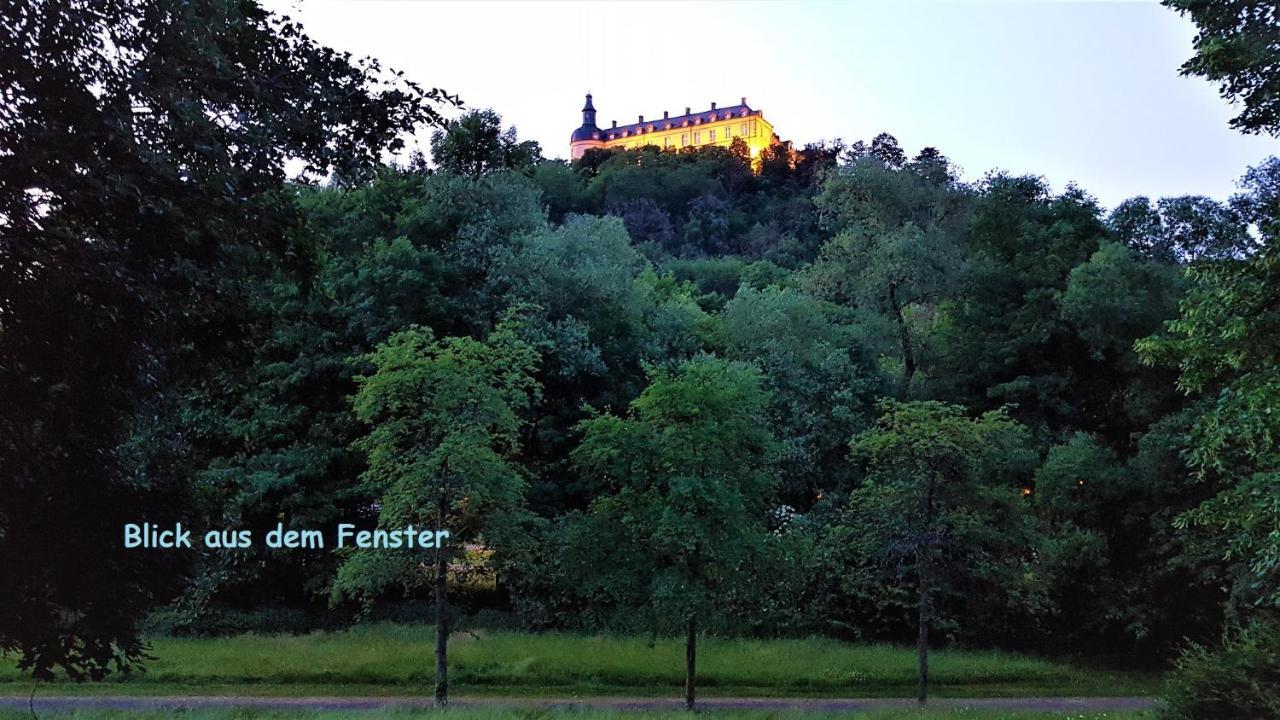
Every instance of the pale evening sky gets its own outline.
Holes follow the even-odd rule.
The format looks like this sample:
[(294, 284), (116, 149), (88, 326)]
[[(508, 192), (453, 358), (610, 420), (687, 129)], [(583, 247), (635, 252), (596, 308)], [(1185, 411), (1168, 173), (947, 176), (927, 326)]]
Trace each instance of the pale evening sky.
[(888, 130), (913, 154), (926, 144), (938, 147), (973, 180), (992, 168), (1044, 175), (1058, 191), (1075, 181), (1109, 207), (1129, 196), (1199, 194), (1224, 199), (1246, 168), (1279, 151), (1276, 139), (1238, 134), (1226, 125), (1233, 112), (1207, 81), (1179, 76), (1178, 67), (1190, 55), (1195, 26), (1155, 2), (647, 2), (424, 2), (372, 0), (268, 0), (267, 7), (297, 17), (314, 39), (336, 48), (375, 57), (424, 85), (444, 87), (472, 108), (493, 107), (526, 138), (536, 139), (549, 157), (568, 157), (568, 135), (579, 125), (584, 92), (593, 92), (601, 126), (709, 106), (733, 104), (743, 95), (773, 123), (781, 136), (797, 143), (839, 137), (852, 142)]

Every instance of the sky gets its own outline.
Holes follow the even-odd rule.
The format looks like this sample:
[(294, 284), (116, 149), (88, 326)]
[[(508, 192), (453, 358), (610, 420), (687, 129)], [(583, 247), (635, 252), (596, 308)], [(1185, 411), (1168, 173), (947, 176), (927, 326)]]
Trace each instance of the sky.
[(1206, 80), (1179, 76), (1179, 66), (1191, 55), (1195, 25), (1155, 2), (962, 2), (901, 0), (880, 2), (728, 2), (414, 2), (407, 0), (267, 0), (267, 7), (298, 19), (311, 37), (334, 48), (374, 56), (423, 85), (460, 95), (468, 108), (494, 108), (525, 139), (536, 139), (548, 157), (567, 157), (569, 135), (581, 122), (583, 95), (591, 90), (601, 127), (647, 117), (736, 103), (743, 96), (797, 146), (820, 139), (866, 140), (886, 130), (911, 154), (926, 146), (938, 147), (973, 181), (992, 169), (1042, 175), (1059, 191), (1073, 181), (1109, 207), (1138, 194), (1154, 198), (1195, 193), (1225, 200), (1246, 168), (1280, 151), (1277, 139), (1239, 134), (1227, 126), (1235, 112)]

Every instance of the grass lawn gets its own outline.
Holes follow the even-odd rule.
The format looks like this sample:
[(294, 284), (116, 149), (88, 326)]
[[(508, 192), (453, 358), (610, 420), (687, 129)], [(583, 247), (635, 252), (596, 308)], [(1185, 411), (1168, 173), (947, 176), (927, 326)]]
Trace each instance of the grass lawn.
[[(156, 638), (152, 642), (153, 659), (144, 674), (92, 684), (55, 683), (41, 687), (40, 694), (404, 695), (425, 693), (434, 679), (433, 633), (429, 626), (376, 625), (340, 632), (303, 635), (246, 635), (224, 638)], [(678, 694), (683, 683), (684, 647), (679, 639), (660, 639), (651, 647), (645, 638), (603, 637), (556, 633), (458, 633), (450, 641), (451, 689), (460, 696), (649, 696)], [(699, 647), (699, 684), (704, 696), (900, 697), (913, 695), (916, 669), (914, 649), (877, 645), (855, 645), (827, 639), (777, 640), (704, 640)], [(1155, 695), (1161, 689), (1158, 675), (1092, 670), (1025, 656), (989, 651), (938, 651), (931, 654), (931, 685), (936, 696), (966, 697)], [(15, 695), (28, 693), (32, 685), (9, 663), (0, 660), (0, 694)]]
[[(688, 720), (692, 717), (730, 720), (834, 720), (852, 716), (761, 712), (699, 712), (696, 716), (685, 712), (631, 713), (620, 711), (528, 710), (483, 710), (451, 708), (447, 711), (359, 712), (347, 714), (249, 710), (201, 711), (179, 714), (106, 711), (85, 711), (63, 714), (41, 713), (40, 718), (57, 718), (61, 720), (125, 720), (129, 718), (148, 720), (176, 717), (192, 720), (336, 720), (343, 718), (391, 719), (436, 718), (452, 720)], [(944, 710), (878, 710), (852, 715), (861, 720), (1048, 720), (1154, 720), (1155, 714), (1148, 712), (1121, 712), (1072, 714), (1031, 712)], [(0, 720), (30, 720), (30, 714), (24, 711), (0, 711)]]

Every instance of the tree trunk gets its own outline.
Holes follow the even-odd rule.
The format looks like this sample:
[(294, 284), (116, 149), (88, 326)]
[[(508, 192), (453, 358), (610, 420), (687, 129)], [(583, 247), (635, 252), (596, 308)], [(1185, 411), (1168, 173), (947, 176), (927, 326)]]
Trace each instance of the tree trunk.
[(889, 301), (892, 308), (899, 333), (900, 346), (903, 359), (902, 389), (903, 397), (907, 397), (910, 383), (917, 368), (913, 345), (909, 327), (906, 321), (902, 306), (897, 302), (896, 287), (890, 285), (888, 292)]
[(927, 695), (928, 667), (928, 632), (929, 590), (926, 570), (921, 564), (918, 570), (919, 574), (918, 601), (918, 636), (917, 643), (918, 665), (918, 703), (926, 703)]
[[(435, 568), (434, 587), (436, 622), (436, 662), (435, 703), (437, 707), (446, 707), (448, 700), (448, 677), (447, 646), (449, 630), (446, 585), (447, 566), (445, 549), (437, 546)], [(447, 505), (447, 499), (442, 491), (438, 500), (437, 517), (437, 529), (443, 528)]]
[(696, 658), (697, 642), (697, 636), (696, 619), (694, 615), (689, 616), (687, 628), (686, 651), (686, 676), (685, 693), (686, 709), (690, 711), (695, 709)]

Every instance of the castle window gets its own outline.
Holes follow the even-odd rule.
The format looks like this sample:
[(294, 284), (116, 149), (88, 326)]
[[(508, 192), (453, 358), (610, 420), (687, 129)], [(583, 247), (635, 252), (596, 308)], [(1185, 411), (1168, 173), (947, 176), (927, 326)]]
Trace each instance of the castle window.
[(699, 131), (694, 133), (694, 144), (696, 145), (701, 143), (701, 132)]
[(681, 146), (688, 146), (688, 133), (683, 133), (681, 136)]
[(742, 123), (740, 131), (740, 135), (744, 136), (748, 136), (748, 123)]
[(664, 147), (669, 150), (672, 146), (672, 137), (668, 136), (664, 139)]
[(714, 143), (716, 140), (716, 130), (713, 129), (709, 131), (709, 140)]

